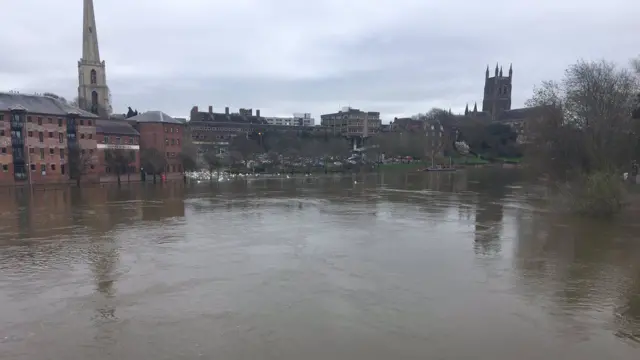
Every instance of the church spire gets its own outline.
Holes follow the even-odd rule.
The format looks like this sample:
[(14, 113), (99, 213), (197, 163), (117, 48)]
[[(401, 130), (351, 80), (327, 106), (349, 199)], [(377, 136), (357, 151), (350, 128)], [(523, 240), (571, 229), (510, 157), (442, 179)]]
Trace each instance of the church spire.
[(467, 105), (466, 103), (465, 111), (465, 115), (468, 115), (469, 111), (468, 103)]
[(475, 113), (473, 114), (477, 113), (477, 103), (478, 102), (474, 103), (473, 113)]
[(86, 62), (95, 63), (100, 63), (100, 58), (97, 33), (93, 0), (83, 0), (83, 47), (82, 60)]

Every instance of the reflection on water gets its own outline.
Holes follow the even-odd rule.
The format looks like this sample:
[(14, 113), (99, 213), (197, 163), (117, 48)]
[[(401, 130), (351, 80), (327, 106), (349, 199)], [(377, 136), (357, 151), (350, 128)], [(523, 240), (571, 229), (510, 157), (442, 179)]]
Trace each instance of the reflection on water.
[(229, 359), (427, 358), (450, 359), (566, 358), (571, 359), (636, 359), (640, 349), (640, 246), (637, 226), (626, 219), (614, 223), (587, 221), (548, 213), (533, 186), (527, 186), (517, 171), (482, 169), (456, 173), (428, 174), (419, 173), (360, 176), (239, 181), (221, 184), (172, 184), (37, 191), (0, 189), (0, 347), (3, 359), (136, 359), (145, 358), (178, 359), (212, 358)]

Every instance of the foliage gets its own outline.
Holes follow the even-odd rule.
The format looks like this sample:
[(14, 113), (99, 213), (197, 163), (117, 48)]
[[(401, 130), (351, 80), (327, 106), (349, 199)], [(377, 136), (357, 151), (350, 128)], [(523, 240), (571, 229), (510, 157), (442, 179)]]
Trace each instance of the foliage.
[(158, 150), (154, 148), (150, 148), (142, 151), (141, 156), (141, 166), (144, 171), (149, 174), (157, 175), (161, 174), (165, 170), (167, 163), (166, 156)]
[(92, 155), (87, 152), (82, 150), (79, 146), (71, 146), (68, 150), (68, 160), (69, 172), (70, 178), (76, 180), (77, 185), (80, 186), (81, 179), (89, 172), (94, 163), (94, 159)]
[(198, 149), (193, 142), (190, 131), (186, 130), (184, 132), (183, 130), (182, 149), (180, 155), (180, 157), (184, 171), (194, 171), (199, 168), (198, 163)]
[(125, 118), (130, 118), (138, 115), (138, 113), (137, 109), (135, 110), (134, 110), (130, 107), (128, 107), (128, 110), (126, 116), (125, 114)]
[(584, 176), (581, 180), (570, 184), (563, 184), (562, 191), (565, 200), (571, 210), (579, 214), (597, 217), (608, 217), (620, 211), (625, 204), (626, 190), (622, 181), (619, 175), (607, 172), (596, 172)]
[(567, 69), (564, 79), (560, 82), (544, 82), (542, 87), (535, 90), (533, 98), (526, 104), (538, 107), (538, 120), (530, 124), (528, 137), (531, 143), (528, 149), (527, 157), (545, 173), (552, 177), (565, 180), (596, 172), (618, 173), (627, 168), (638, 155), (638, 132), (640, 123), (632, 118), (635, 99), (639, 90), (638, 82), (631, 72), (604, 61), (598, 62), (587, 62), (581, 61)]
[(245, 136), (240, 135), (233, 138), (229, 146), (230, 155), (232, 152), (236, 160), (241, 161), (247, 161), (252, 159), (255, 154), (262, 153), (264, 150), (259, 144), (258, 142)]
[(203, 158), (204, 161), (211, 176), (213, 172), (221, 168), (223, 164), (222, 160), (220, 159), (214, 151), (209, 151), (204, 153)]
[(128, 172), (131, 165), (135, 160), (135, 153), (132, 151), (127, 151), (120, 149), (113, 150), (105, 150), (105, 161), (108, 167), (116, 174), (117, 178), (118, 184), (120, 184), (121, 180), (120, 176)]
[(533, 97), (526, 104), (537, 109), (537, 119), (528, 125), (526, 162), (537, 172), (545, 174), (551, 179), (565, 183), (565, 193), (571, 200), (573, 209), (582, 214), (601, 215), (617, 212), (621, 207), (623, 193), (620, 183), (622, 173), (629, 170), (632, 161), (639, 156), (640, 145), (638, 138), (640, 121), (633, 119), (632, 114), (635, 109), (635, 101), (640, 89), (637, 78), (629, 71), (606, 61), (592, 62), (580, 61), (566, 70), (565, 77), (559, 82), (544, 82), (540, 88), (536, 88)]

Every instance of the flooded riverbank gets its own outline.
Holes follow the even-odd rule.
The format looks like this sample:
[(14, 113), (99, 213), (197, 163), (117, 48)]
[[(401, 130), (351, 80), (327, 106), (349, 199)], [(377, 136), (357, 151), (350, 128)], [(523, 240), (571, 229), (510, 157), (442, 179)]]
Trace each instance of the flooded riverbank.
[(221, 183), (143, 185), (47, 191), (32, 196), (27, 192), (4, 191), (0, 215), (0, 358), (5, 359), (250, 359), (544, 359), (637, 359), (640, 349), (640, 245), (637, 226), (628, 222), (596, 222), (548, 214), (536, 189), (526, 185), (516, 171), (497, 169), (472, 169), (453, 173), (371, 174), (366, 176), (252, 180)]

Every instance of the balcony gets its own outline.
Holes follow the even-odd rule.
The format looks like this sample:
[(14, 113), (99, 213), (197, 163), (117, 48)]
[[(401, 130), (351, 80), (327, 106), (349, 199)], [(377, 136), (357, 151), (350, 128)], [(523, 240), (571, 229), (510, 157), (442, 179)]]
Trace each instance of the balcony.
[(24, 146), (24, 139), (19, 137), (16, 137), (12, 136), (11, 138), (12, 146)]

